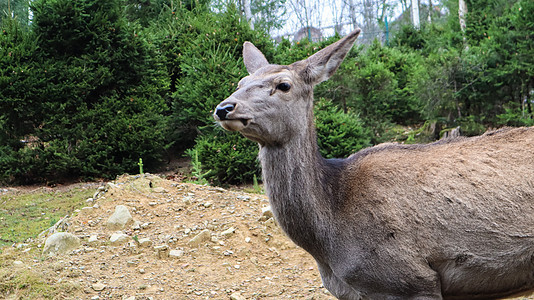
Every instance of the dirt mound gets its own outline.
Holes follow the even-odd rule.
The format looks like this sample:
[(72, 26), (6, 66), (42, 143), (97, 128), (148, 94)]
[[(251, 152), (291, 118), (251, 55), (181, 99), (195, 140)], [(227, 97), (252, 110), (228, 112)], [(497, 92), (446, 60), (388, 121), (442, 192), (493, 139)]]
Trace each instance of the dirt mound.
[[(262, 195), (231, 191), (216, 187), (203, 186), (166, 180), (152, 175), (139, 176), (125, 176), (105, 185), (98, 195), (68, 221), (68, 232), (80, 237), (82, 246), (66, 255), (41, 259), (22, 258), (16, 263), (50, 278), (50, 284), (71, 283), (79, 288), (73, 290), (69, 297), (87, 299), (296, 299), (334, 299), (323, 287), (314, 261), (310, 256), (291, 242), (281, 231), (265, 209), (268, 204), (267, 198)], [(123, 240), (113, 242), (109, 239), (117, 232), (107, 228), (106, 221), (114, 213), (116, 205), (125, 205), (134, 219), (121, 231)]]

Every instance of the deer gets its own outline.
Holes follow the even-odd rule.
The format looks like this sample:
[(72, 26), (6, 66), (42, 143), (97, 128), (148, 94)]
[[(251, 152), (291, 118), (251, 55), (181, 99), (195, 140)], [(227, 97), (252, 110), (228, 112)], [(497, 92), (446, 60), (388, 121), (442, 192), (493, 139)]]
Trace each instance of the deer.
[(427, 144), (386, 143), (361, 150), (344, 159), (324, 159), (319, 152), (313, 112), (313, 87), (331, 77), (338, 68), (355, 42), (360, 32), (356, 30), (305, 59), (288, 65), (270, 64), (260, 50), (248, 41), (243, 44), (243, 61), (249, 74), (240, 80), (236, 91), (217, 105), (213, 115), (217, 123), (228, 131), (236, 131), (258, 144), (264, 186), (277, 223), (289, 238), (313, 257), (317, 264), (324, 287), (339, 299), (495, 299), (531, 293), (534, 288), (534, 128), (502, 128), (476, 137), (447, 139)]

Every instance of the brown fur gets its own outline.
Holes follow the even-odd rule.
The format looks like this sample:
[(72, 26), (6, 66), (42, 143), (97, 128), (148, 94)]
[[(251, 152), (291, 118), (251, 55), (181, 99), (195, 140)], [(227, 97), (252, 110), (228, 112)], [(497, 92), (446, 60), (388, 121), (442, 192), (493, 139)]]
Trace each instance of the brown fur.
[[(346, 159), (326, 160), (319, 156), (313, 119), (313, 86), (325, 80), (334, 73), (359, 34), (358, 30), (307, 59), (288, 66), (270, 65), (258, 49), (245, 42), (244, 61), (250, 74), (239, 83), (239, 89), (218, 106), (215, 117), (225, 129), (238, 131), (259, 144), (264, 183), (277, 221), (290, 238), (315, 258), (325, 286), (339, 299), (493, 299), (531, 291), (534, 287), (534, 128), (504, 129), (478, 137), (449, 140), (427, 145), (384, 144), (363, 150)], [(282, 82), (292, 85), (286, 92), (277, 87)]]

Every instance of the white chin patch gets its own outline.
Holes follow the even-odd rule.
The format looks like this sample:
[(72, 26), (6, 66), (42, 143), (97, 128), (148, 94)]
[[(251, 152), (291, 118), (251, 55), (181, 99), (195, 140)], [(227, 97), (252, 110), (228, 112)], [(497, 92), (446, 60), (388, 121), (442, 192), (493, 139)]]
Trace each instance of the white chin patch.
[(220, 121), (221, 126), (225, 129), (229, 131), (240, 131), (245, 128), (245, 124), (240, 120), (223, 120), (225, 121)]

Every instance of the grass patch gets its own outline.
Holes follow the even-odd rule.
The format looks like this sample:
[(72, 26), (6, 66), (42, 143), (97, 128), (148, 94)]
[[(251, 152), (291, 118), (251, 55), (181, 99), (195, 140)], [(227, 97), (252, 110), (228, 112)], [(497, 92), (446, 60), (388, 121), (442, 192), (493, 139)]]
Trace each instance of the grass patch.
[(0, 196), (0, 248), (7, 245), (23, 242), (31, 238), (35, 238), (38, 234), (56, 223), (61, 218), (84, 206), (85, 200), (93, 195), (96, 188), (78, 187), (62, 190), (47, 190), (43, 188), (30, 192), (11, 192)]
[(52, 284), (42, 274), (23, 268), (12, 268), (0, 268), (0, 297), (5, 297), (5, 299), (66, 299), (75, 292), (81, 289), (80, 285), (76, 283), (68, 281)]

